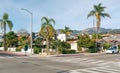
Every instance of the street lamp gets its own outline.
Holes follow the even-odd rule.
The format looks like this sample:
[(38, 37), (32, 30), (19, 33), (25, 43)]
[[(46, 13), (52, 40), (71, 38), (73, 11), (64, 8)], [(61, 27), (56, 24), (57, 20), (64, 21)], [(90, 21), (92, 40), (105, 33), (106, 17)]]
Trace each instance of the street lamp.
[(22, 8), (20, 9), (23, 10), (29, 13), (31, 18), (30, 17), (31, 20), (30, 21), (31, 25), (30, 23), (31, 26), (30, 31), (30, 35), (31, 39), (30, 37), (30, 43), (31, 53), (32, 55), (32, 33), (33, 21), (33, 16), (32, 12), (29, 11), (29, 10)]

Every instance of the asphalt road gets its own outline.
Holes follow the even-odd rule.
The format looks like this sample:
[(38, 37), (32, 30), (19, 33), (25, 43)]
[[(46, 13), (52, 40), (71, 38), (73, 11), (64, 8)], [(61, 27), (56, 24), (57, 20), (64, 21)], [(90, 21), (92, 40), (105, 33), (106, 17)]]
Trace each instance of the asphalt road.
[(66, 57), (44, 57), (46, 58), (40, 57), (20, 57), (16, 58), (18, 57), (8, 58), (10, 57), (4, 58), (0, 58), (0, 73), (120, 73), (119, 66), (120, 68), (120, 54), (113, 54), (105, 55), (107, 54), (102, 54), (102, 55), (86, 56), (82, 56)]

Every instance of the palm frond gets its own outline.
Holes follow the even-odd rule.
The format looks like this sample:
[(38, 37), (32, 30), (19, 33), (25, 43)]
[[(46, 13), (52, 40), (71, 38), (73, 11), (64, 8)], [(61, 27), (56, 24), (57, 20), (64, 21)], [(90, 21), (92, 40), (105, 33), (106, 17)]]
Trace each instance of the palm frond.
[(6, 23), (7, 23), (10, 30), (12, 30), (13, 26), (13, 23), (9, 20), (7, 20)]
[(8, 19), (8, 14), (6, 13), (3, 14), (3, 19)]
[(39, 35), (41, 35), (45, 38), (48, 38), (49, 39), (53, 37), (55, 33), (55, 29), (53, 28), (52, 24), (56, 24), (55, 23), (54, 19), (49, 19), (46, 17), (42, 17), (41, 21), (45, 20), (43, 21), (45, 22), (43, 22), (40, 30)]
[(105, 18), (106, 17), (112, 18), (111, 17), (108, 13), (101, 13), (100, 15)]
[(63, 29), (60, 30), (61, 33), (65, 33), (65, 30)]
[(0, 20), (0, 27), (2, 31), (4, 29), (4, 25), (6, 23), (2, 20)]
[(55, 20), (51, 18), (50, 20), (49, 18), (49, 22), (55, 24)]
[(102, 3), (100, 3), (96, 6), (101, 7)]
[(87, 17), (88, 19), (90, 16), (94, 16), (95, 15), (95, 11), (94, 10), (90, 11), (90, 12)]
[(55, 30), (51, 24), (48, 28), (49, 39), (50, 38), (52, 38), (54, 36), (55, 32)]
[[(47, 17), (42, 17), (41, 20), (42, 21), (47, 22), (45, 23), (49, 23), (49, 21)], [(46, 21), (44, 21), (44, 20), (45, 20)]]

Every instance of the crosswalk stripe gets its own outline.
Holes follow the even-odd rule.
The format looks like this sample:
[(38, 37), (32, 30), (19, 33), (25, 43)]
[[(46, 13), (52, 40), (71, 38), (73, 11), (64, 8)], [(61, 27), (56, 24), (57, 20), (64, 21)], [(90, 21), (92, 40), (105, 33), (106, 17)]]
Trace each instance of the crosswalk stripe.
[(69, 72), (70, 73), (81, 73), (83, 72), (78, 72), (74, 70)]
[(92, 62), (92, 64), (98, 64), (106, 62), (103, 60), (97, 60), (99, 61)]
[(110, 68), (110, 70), (108, 66), (108, 68), (104, 67), (99, 67), (101, 68), (91, 68), (91, 70), (101, 71), (105, 72), (112, 73), (120, 72), (120, 71), (113, 69)]
[(103, 72), (110, 73), (120, 73), (120, 70), (118, 70), (111, 68), (108, 66), (104, 67), (96, 67), (83, 69), (71, 70), (70, 73), (87, 73), (85, 72), (90, 73), (105, 73)]
[[(120, 70), (112, 69), (113, 68), (108, 68), (106, 69), (112, 72), (120, 72)], [(102, 68), (102, 70), (107, 70), (104, 68)]]
[(113, 62), (103, 62), (105, 63), (100, 63), (99, 66), (110, 65), (115, 63)]
[[(107, 66), (105, 65), (111, 66), (116, 65), (114, 66), (119, 66), (120, 68), (120, 62), (113, 61), (110, 61), (100, 60), (88, 58), (65, 58), (67, 59), (63, 58), (54, 58), (56, 59), (51, 59), (51, 61), (64, 62), (66, 62), (78, 64), (85, 63), (98, 66)], [(116, 60), (118, 61), (118, 59)]]
[(101, 72), (94, 71), (87, 69), (82, 69), (81, 71), (80, 69), (80, 73), (82, 71), (84, 73), (84, 72), (95, 73), (99, 73)]

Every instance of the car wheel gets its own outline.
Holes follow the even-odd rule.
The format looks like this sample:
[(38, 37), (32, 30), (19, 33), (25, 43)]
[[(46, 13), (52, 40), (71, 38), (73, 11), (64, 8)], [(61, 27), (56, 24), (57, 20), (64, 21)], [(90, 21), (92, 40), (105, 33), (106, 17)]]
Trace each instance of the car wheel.
[(116, 52), (119, 53), (119, 51)]

